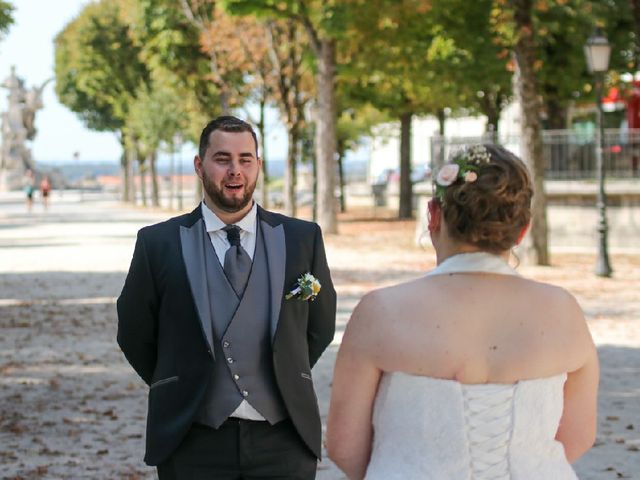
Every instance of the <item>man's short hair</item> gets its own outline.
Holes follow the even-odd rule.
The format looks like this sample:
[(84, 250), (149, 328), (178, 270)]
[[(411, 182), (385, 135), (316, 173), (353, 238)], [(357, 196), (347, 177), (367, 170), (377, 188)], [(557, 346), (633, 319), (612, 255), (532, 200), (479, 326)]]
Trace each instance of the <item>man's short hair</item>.
[(202, 160), (204, 158), (206, 151), (209, 146), (209, 139), (212, 132), (216, 130), (220, 130), (226, 132), (234, 132), (236, 133), (247, 132), (251, 133), (255, 143), (256, 151), (256, 156), (258, 156), (258, 143), (256, 134), (252, 126), (248, 123), (234, 116), (219, 116), (208, 123), (203, 130), (200, 137), (199, 146), (199, 155)]

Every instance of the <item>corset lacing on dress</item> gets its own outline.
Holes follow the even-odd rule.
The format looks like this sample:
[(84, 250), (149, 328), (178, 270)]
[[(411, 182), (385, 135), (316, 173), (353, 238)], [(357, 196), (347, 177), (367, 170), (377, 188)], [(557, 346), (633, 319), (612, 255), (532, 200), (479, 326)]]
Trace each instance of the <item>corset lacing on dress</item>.
[(465, 419), (467, 429), (470, 463), (471, 480), (508, 480), (510, 476), (508, 456), (508, 448), (512, 429), (513, 403), (515, 385), (506, 385), (493, 384), (489, 385), (464, 385), (462, 389)]

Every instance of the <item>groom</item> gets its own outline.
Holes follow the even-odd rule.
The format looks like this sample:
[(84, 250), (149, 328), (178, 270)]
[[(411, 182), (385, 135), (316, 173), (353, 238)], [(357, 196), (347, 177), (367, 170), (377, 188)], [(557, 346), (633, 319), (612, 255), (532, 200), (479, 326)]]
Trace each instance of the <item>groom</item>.
[[(213, 478), (218, 479), (262, 478), (313, 479), (321, 449), (321, 423), (310, 370), (334, 336), (336, 298), (326, 260), (321, 231), (316, 224), (262, 210), (252, 199), (262, 162), (258, 156), (256, 135), (249, 124), (232, 116), (224, 116), (212, 120), (203, 130), (194, 166), (204, 188), (204, 200), (193, 212), (139, 230), (130, 270), (118, 302), (118, 343), (131, 365), (149, 386), (145, 462), (158, 467), (159, 479)], [(307, 299), (306, 290), (294, 292), (302, 275), (308, 273), (320, 283)]]

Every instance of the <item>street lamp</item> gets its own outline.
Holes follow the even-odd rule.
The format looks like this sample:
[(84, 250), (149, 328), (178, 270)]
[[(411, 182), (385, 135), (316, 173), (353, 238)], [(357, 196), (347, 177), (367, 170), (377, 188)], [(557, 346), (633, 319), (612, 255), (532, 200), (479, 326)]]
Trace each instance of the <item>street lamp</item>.
[(597, 205), (599, 216), (597, 230), (599, 235), (597, 264), (595, 270), (596, 275), (603, 277), (611, 277), (612, 269), (609, 263), (607, 241), (608, 230), (606, 208), (606, 198), (604, 186), (605, 180), (605, 168), (603, 155), (604, 149), (604, 134), (602, 100), (603, 78), (608, 69), (611, 47), (606, 37), (600, 28), (596, 28), (594, 32), (588, 39), (584, 47), (587, 64), (590, 73), (595, 74), (596, 84), (597, 106), (595, 145), (595, 152), (598, 186)]

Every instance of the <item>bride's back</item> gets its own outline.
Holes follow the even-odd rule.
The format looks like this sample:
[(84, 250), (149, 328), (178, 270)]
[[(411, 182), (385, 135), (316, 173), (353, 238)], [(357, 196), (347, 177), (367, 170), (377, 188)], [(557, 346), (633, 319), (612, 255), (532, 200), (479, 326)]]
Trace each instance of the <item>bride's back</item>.
[(327, 432), (328, 455), (352, 478), (383, 479), (428, 478), (466, 479), (471, 478), (576, 479), (569, 464), (587, 450), (595, 439), (598, 370), (597, 356), (584, 317), (574, 298), (563, 289), (523, 278), (507, 265), (510, 249), (521, 241), (531, 217), (532, 181), (523, 162), (499, 146), (475, 146), (462, 152), (438, 172), (433, 199), (429, 203), (429, 232), (436, 251), (438, 267), (423, 278), (370, 293), (356, 307), (344, 333), (336, 364)]
[(462, 383), (512, 383), (519, 380), (545, 377), (575, 370), (582, 364), (586, 345), (591, 341), (579, 308), (574, 299), (562, 289), (515, 276), (489, 273), (454, 273), (426, 277), (410, 282), (371, 293), (367, 302), (363, 302), (369, 313), (362, 312), (368, 320), (367, 336), (372, 336), (367, 343), (378, 367), (384, 371), (399, 371), (417, 375), (456, 380)]

